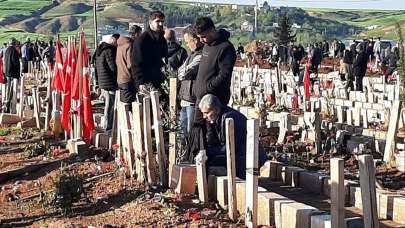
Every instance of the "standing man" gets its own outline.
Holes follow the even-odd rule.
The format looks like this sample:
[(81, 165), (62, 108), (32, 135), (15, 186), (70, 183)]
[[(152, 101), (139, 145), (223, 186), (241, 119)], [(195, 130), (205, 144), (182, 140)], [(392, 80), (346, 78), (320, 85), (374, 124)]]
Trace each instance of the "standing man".
[(367, 56), (364, 49), (364, 46), (359, 44), (356, 49), (357, 53), (353, 63), (353, 73), (355, 77), (356, 81), (356, 91), (363, 91), (363, 83), (362, 81), (364, 76), (365, 76), (367, 68)]
[(136, 94), (137, 90), (136, 88), (135, 81), (131, 74), (131, 65), (132, 61), (131, 59), (133, 42), (140, 36), (142, 32), (142, 28), (136, 25), (132, 25), (129, 32), (129, 37), (121, 36), (118, 40), (117, 45), (118, 43), (116, 60), (117, 68), (117, 79), (118, 87), (120, 90), (120, 101), (126, 103), (133, 103), (136, 99)]
[[(207, 17), (201, 17), (196, 20), (195, 27), (198, 36), (204, 45), (202, 52), (202, 56), (194, 88), (194, 92), (196, 96), (196, 101), (198, 104), (202, 97), (208, 93), (217, 96), (223, 105), (227, 105), (230, 99), (231, 95), (230, 87), (233, 68), (236, 61), (236, 52), (233, 44), (229, 41), (230, 33), (223, 29), (217, 30), (211, 18)], [(195, 118), (194, 122), (200, 123), (204, 122), (202, 114), (200, 110), (196, 108)]]
[(28, 73), (29, 63), (32, 59), (30, 48), (31, 48), (31, 43), (30, 38), (27, 38), (25, 43), (23, 44), (21, 48), (21, 52), (22, 72), (24, 74)]
[(102, 89), (104, 93), (105, 103), (104, 115), (105, 119), (105, 124), (104, 129), (110, 134), (113, 124), (113, 118), (114, 112), (113, 112), (115, 100), (115, 92), (117, 89), (117, 68), (116, 61), (117, 45), (117, 41), (121, 35), (118, 34), (113, 34), (107, 42), (102, 42), (97, 48), (95, 53), (95, 57), (96, 79), (100, 89)]
[(196, 99), (193, 93), (193, 86), (198, 72), (202, 54), (203, 45), (200, 41), (194, 28), (189, 27), (185, 29), (184, 38), (185, 43), (191, 51), (190, 55), (188, 56), (183, 65), (179, 68), (178, 73), (178, 78), (180, 82), (179, 96), (181, 109), (180, 114), (180, 120), (182, 129), (184, 134), (187, 135), (191, 129), (193, 120)]
[(178, 43), (176, 38), (175, 31), (171, 29), (166, 29), (164, 36), (167, 41), (168, 47), (168, 64), (170, 72), (175, 73), (173, 74), (177, 75), (177, 71), (179, 67), (183, 64), (187, 57), (187, 51)]
[[(163, 27), (165, 20), (165, 15), (160, 11), (152, 11), (149, 16), (149, 25), (145, 32), (143, 32), (139, 38), (134, 41), (132, 49), (132, 57), (131, 72), (135, 80), (135, 83), (137, 87), (149, 84), (160, 91), (162, 93), (162, 84), (165, 80), (165, 76), (161, 70), (164, 65), (163, 61), (167, 59), (168, 53), (168, 48), (167, 43), (164, 37), (164, 31)], [(163, 96), (162, 99), (168, 100), (168, 96)]]
[(2, 108), (4, 110), (2, 111), (7, 113), (10, 112), (10, 104), (12, 99), (13, 93), (13, 79), (19, 79), (20, 77), (20, 55), (17, 49), (17, 41), (15, 38), (11, 38), (9, 45), (6, 50), (4, 54), (4, 74), (6, 82), (6, 86), (5, 101)]

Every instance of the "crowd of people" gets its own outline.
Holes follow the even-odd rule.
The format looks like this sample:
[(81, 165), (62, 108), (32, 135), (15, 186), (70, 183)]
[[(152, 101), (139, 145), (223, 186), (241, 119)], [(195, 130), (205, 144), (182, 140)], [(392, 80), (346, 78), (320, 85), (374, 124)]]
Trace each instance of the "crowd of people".
[[(231, 81), (232, 73), (237, 57), (235, 48), (229, 40), (231, 34), (223, 29), (217, 29), (210, 17), (203, 17), (196, 19), (195, 24), (185, 29), (182, 36), (186, 49), (179, 43), (174, 30), (164, 28), (165, 16), (161, 11), (154, 11), (150, 13), (148, 26), (144, 31), (139, 27), (135, 25), (130, 28), (129, 36), (124, 36), (117, 34), (112, 35), (109, 40), (98, 45), (93, 57), (97, 86), (104, 91), (105, 107), (105, 131), (111, 132), (113, 124), (113, 110), (116, 91), (119, 91), (121, 102), (127, 103), (129, 108), (132, 102), (137, 101), (138, 95), (148, 89), (156, 90), (161, 92), (161, 100), (167, 101), (168, 97), (163, 88), (169, 76), (178, 78), (179, 120), (188, 154), (182, 160), (192, 162), (194, 157), (200, 150), (206, 149), (208, 157), (207, 165), (226, 166), (225, 131), (225, 118), (233, 118), (235, 123), (235, 137), (238, 142), (236, 146), (236, 159), (237, 175), (243, 178), (245, 173), (246, 129), (246, 117), (237, 111), (227, 106), (231, 97)], [(187, 49), (191, 50), (187, 53)]]
[(342, 80), (347, 81), (347, 87), (353, 90), (362, 90), (362, 80), (368, 70), (372, 72), (380, 72), (385, 75), (386, 83), (393, 79), (392, 74), (397, 70), (400, 57), (399, 45), (394, 45), (389, 41), (382, 41), (379, 36), (377, 39), (372, 39), (354, 40), (346, 44), (340, 40), (335, 39), (330, 42), (326, 41), (310, 43), (305, 47), (301, 44), (292, 43), (288, 45), (278, 44), (274, 42), (260, 42), (254, 46), (258, 47), (252, 51), (240, 44), (237, 49), (237, 53), (242, 59), (249, 58), (258, 58), (266, 60), (270, 62), (283, 64), (289, 66), (294, 76), (299, 76), (299, 83), (302, 83), (304, 73), (300, 66), (310, 59), (310, 73), (318, 74), (318, 69), (324, 58), (340, 59), (340, 65), (339, 73)]
[[(93, 54), (91, 62), (94, 66), (96, 86), (102, 90), (105, 103), (104, 115), (106, 132), (110, 134), (113, 126), (115, 97), (118, 90), (120, 95), (120, 101), (129, 104), (139, 99), (139, 94), (150, 88), (161, 92), (161, 99), (166, 102), (168, 98), (164, 91), (163, 85), (169, 76), (178, 78), (179, 121), (188, 151), (187, 161), (192, 161), (195, 155), (203, 148), (207, 151), (209, 165), (226, 165), (225, 118), (233, 118), (235, 123), (236, 160), (237, 176), (243, 178), (245, 173), (246, 147), (246, 118), (239, 112), (227, 106), (231, 97), (231, 84), (232, 72), (238, 55), (244, 57), (246, 50), (241, 44), (236, 49), (229, 40), (231, 34), (224, 29), (217, 29), (211, 18), (207, 17), (197, 18), (194, 24), (186, 28), (182, 36), (186, 49), (179, 43), (174, 30), (164, 28), (165, 16), (161, 11), (152, 11), (149, 16), (149, 23), (144, 32), (140, 26), (131, 26), (128, 36), (113, 34), (108, 40), (100, 43)], [(342, 80), (347, 80), (349, 89), (362, 90), (362, 79), (365, 75), (368, 63), (372, 62), (376, 66), (387, 65), (385, 72), (387, 76), (396, 70), (399, 57), (398, 47), (385, 47), (378, 38), (377, 40), (354, 41), (347, 47), (339, 40), (316, 42), (305, 47), (301, 44), (281, 45), (274, 43), (263, 44), (257, 50), (263, 59), (289, 65), (294, 75), (299, 77), (302, 83), (303, 73), (301, 68), (303, 61), (310, 61), (310, 71), (317, 75), (319, 66), (325, 57), (340, 58), (341, 62), (340, 72)], [(5, 82), (12, 78), (17, 78), (28, 71), (28, 62), (33, 62), (34, 67), (38, 67), (41, 60), (47, 60), (51, 65), (54, 63), (55, 51), (52, 41), (48, 42), (39, 41), (31, 42), (29, 38), (22, 44), (13, 38), (0, 52), (3, 61)], [(9, 111), (9, 101), (3, 108), (4, 113)], [(264, 161), (265, 157), (261, 151), (259, 161)], [(20, 71), (20, 60), (22, 66)]]

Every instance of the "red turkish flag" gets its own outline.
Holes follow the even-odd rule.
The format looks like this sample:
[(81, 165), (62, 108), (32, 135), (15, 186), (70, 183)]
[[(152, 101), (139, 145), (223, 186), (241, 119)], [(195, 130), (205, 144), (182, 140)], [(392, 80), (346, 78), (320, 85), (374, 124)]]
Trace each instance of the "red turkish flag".
[(55, 74), (52, 87), (58, 91), (63, 91), (64, 78), (63, 67), (63, 59), (61, 49), (61, 44), (59, 40), (57, 40), (56, 45), (55, 55), (56, 61), (56, 67), (54, 72)]
[(311, 58), (309, 58), (306, 65), (305, 70), (303, 82), (304, 82), (304, 96), (305, 100), (309, 100), (311, 95), (310, 92), (310, 88), (311, 84), (310, 79), (310, 74), (309, 70), (311, 63)]
[(71, 83), (73, 74), (74, 64), (74, 58), (75, 54), (74, 45), (71, 41), (68, 44), (68, 50), (67, 57), (64, 64), (63, 69), (64, 74), (65, 72), (65, 81), (63, 89), (63, 95), (62, 114), (61, 119), (62, 127), (70, 134), (71, 127), (70, 124), (70, 120), (71, 98)]

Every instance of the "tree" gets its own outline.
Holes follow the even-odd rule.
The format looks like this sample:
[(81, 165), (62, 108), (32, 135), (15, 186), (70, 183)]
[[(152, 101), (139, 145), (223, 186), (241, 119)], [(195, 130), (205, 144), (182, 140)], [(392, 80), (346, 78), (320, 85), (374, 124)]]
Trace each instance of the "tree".
[(293, 34), (291, 27), (292, 26), (289, 20), (288, 14), (287, 13), (283, 13), (285, 14), (280, 18), (278, 25), (279, 26), (275, 29), (274, 36), (274, 37), (276, 41), (279, 45), (287, 45), (291, 42), (294, 42), (295, 40), (296, 34)]

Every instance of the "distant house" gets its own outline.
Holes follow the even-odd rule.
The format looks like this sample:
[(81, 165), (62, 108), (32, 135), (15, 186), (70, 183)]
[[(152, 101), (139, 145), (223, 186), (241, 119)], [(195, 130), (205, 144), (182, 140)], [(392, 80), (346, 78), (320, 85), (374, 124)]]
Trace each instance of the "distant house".
[(233, 6), (232, 4), (232, 9), (233, 11), (238, 10), (238, 5), (234, 4)]
[(295, 23), (293, 23), (291, 27), (293, 28), (300, 29), (302, 26)]
[(272, 27), (275, 27), (273, 28), (279, 27), (278, 23), (273, 23)]
[(253, 24), (249, 23), (248, 21), (244, 21), (241, 25), (241, 31), (248, 32), (253, 32), (254, 27)]
[(170, 28), (173, 29), (175, 32), (175, 34), (178, 41), (182, 41), (183, 40), (184, 30), (189, 26), (191, 25), (185, 25), (187, 26), (178, 27)]
[(377, 28), (380, 26), (376, 25), (372, 25), (365, 28), (369, 29), (367, 30), (372, 30)]

